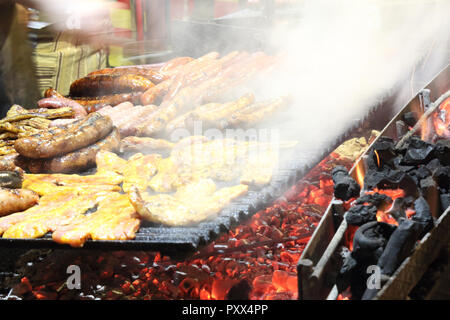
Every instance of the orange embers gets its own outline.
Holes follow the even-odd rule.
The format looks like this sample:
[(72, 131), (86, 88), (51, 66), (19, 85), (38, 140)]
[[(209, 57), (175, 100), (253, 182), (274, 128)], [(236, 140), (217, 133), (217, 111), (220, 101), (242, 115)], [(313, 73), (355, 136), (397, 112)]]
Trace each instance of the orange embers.
[(434, 127), (435, 132), (439, 137), (444, 138), (450, 138), (450, 98), (448, 98), (439, 106), (439, 110), (435, 113), (433, 114), (432, 119), (432, 120)]
[[(24, 278), (17, 288), (25, 298), (43, 299), (51, 297), (61, 299), (202, 299), (206, 300), (236, 298), (233, 294), (242, 294), (242, 290), (236, 290), (242, 283), (246, 283), (248, 288), (247, 297), (254, 300), (275, 299), (296, 299), (298, 295), (296, 267), (298, 260), (333, 196), (332, 168), (337, 165), (345, 165), (348, 169), (353, 164), (348, 160), (343, 160), (336, 154), (332, 154), (321, 162), (305, 177), (267, 208), (259, 211), (252, 218), (226, 233), (202, 249), (189, 260), (176, 260), (155, 252), (112, 252), (101, 253), (95, 252), (76, 255), (52, 254), (31, 269), (29, 278)], [(58, 266), (66, 266), (71, 264), (79, 265), (82, 271), (82, 290), (68, 290), (64, 285), (66, 279), (59, 279), (58, 275), (65, 274), (65, 270), (53, 271)]]

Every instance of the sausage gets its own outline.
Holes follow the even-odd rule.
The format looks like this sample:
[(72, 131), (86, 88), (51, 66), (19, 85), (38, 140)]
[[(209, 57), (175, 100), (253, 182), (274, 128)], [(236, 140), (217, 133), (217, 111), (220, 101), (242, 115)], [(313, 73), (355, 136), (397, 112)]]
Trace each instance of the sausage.
[(51, 98), (44, 98), (38, 101), (37, 104), (39, 108), (45, 108), (56, 109), (66, 107), (71, 107), (74, 112), (74, 117), (77, 118), (86, 117), (87, 113), (85, 109), (82, 105), (75, 101), (71, 99), (63, 97), (53, 97)]
[(71, 173), (80, 172), (96, 166), (96, 154), (101, 150), (116, 152), (119, 150), (120, 142), (120, 135), (117, 129), (115, 127), (108, 136), (101, 140), (91, 145), (70, 153), (50, 159), (32, 159), (21, 157), (20, 162), (32, 173)]
[(110, 75), (101, 74), (97, 75), (87, 76), (74, 81), (70, 87), (70, 97), (85, 96), (94, 97), (104, 95), (109, 95), (117, 93), (130, 92), (137, 92), (144, 91), (154, 86), (154, 83), (144, 77), (137, 75), (128, 74), (122, 75)]
[(44, 93), (44, 97), (47, 98), (63, 98), (65, 97), (53, 88), (48, 88)]
[(123, 67), (111, 68), (107, 68), (99, 70), (93, 71), (86, 76), (105, 75), (137, 75), (145, 78), (151, 81), (156, 84), (165, 80), (168, 77), (150, 68), (141, 66), (125, 66)]
[(38, 194), (30, 190), (22, 189), (0, 189), (0, 216), (4, 216), (16, 212), (24, 211), (34, 205), (38, 202), (39, 198)]
[(1, 188), (5, 188), (18, 189), (22, 187), (23, 175), (18, 171), (0, 171), (0, 186)]
[(116, 106), (122, 103), (127, 102), (131, 102), (135, 104), (140, 103), (140, 99), (143, 92), (133, 92), (131, 93), (126, 93), (109, 95), (105, 96), (81, 98), (74, 98), (75, 101), (84, 106), (87, 112), (91, 113), (101, 109), (109, 105), (112, 106)]
[(89, 145), (103, 138), (111, 132), (113, 128), (112, 120), (97, 113), (93, 113), (85, 118), (77, 121), (70, 125), (64, 130), (55, 128), (48, 131), (27, 137), (21, 138), (16, 141), (14, 145), (17, 152), (25, 157), (34, 158), (49, 158), (79, 149)]
[(194, 58), (190, 57), (177, 57), (172, 59), (167, 62), (161, 67), (159, 71), (163, 73), (173, 69), (180, 66), (184, 65), (194, 60)]

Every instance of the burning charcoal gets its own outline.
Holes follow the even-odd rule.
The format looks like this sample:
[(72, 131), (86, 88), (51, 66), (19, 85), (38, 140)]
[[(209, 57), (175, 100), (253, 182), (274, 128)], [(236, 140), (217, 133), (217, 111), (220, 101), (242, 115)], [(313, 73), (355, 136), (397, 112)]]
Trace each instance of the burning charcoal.
[(420, 193), (422, 197), (424, 197), (430, 206), (432, 214), (432, 216), (437, 217), (439, 212), (439, 202), (438, 200), (439, 196), (439, 192), (437, 188), (437, 184), (431, 176), (420, 181)]
[(377, 208), (376, 206), (372, 205), (354, 205), (345, 213), (344, 217), (348, 224), (358, 226), (360, 226), (367, 223), (368, 222), (376, 220)]
[(416, 183), (412, 177), (408, 174), (402, 171), (398, 170), (386, 170), (383, 172), (369, 170), (364, 179), (364, 189), (368, 190), (376, 188), (383, 189), (395, 189), (399, 188), (404, 190), (406, 194), (410, 195), (417, 193), (417, 188)]
[(427, 201), (421, 196), (414, 203), (414, 208), (416, 213), (413, 215), (412, 220), (422, 225), (422, 232), (420, 233), (420, 237), (421, 237), (433, 228), (434, 224), (433, 218), (431, 212), (430, 207)]
[(388, 203), (392, 202), (392, 199), (388, 196), (387, 195), (376, 192), (377, 193), (363, 195), (355, 201), (355, 204), (360, 204), (369, 203), (375, 206), (379, 209), (386, 205)]
[(397, 228), (393, 233), (390, 238), (383, 253), (378, 261), (378, 265), (381, 269), (381, 273), (387, 275), (391, 276), (406, 257), (408, 257), (414, 247), (417, 240), (418, 240), (423, 228), (421, 224), (409, 219), (402, 219)]
[(393, 165), (395, 169), (402, 170), (400, 171), (408, 172), (414, 169), (416, 167), (414, 166), (402, 165), (403, 157), (402, 155), (398, 155), (392, 162)]
[(363, 262), (368, 265), (372, 264), (376, 264), (382, 253), (391, 235), (396, 228), (396, 226), (381, 222), (374, 221), (362, 225), (356, 232), (354, 237), (352, 257), (359, 262)]
[(396, 198), (393, 202), (391, 208), (385, 212), (387, 213), (393, 217), (394, 217), (396, 221), (400, 221), (401, 218), (406, 218), (405, 207), (405, 202), (404, 198)]
[(434, 146), (416, 137), (410, 139), (409, 142), (408, 147), (405, 154), (403, 158), (402, 164), (411, 165), (425, 164), (429, 162), (434, 156)]
[(347, 249), (348, 252), (344, 252), (343, 255), (344, 255), (343, 264), (336, 278), (336, 285), (339, 293), (344, 291), (356, 281), (352, 281), (358, 273), (359, 275), (358, 268), (358, 262), (352, 257), (351, 252)]
[(435, 180), (438, 184), (440, 188), (448, 191), (450, 186), (450, 166), (445, 166), (447, 167), (441, 167), (439, 168), (434, 172), (433, 176)]
[[(397, 156), (394, 150), (395, 147), (392, 139), (385, 137), (380, 137), (377, 141), (373, 146), (372, 157), (378, 162), (379, 160), (379, 163), (377, 163), (378, 167), (381, 167), (382, 165), (390, 163), (393, 159)], [(376, 155), (375, 153), (376, 150)]]
[(448, 140), (441, 140), (437, 142), (435, 146), (434, 153), (435, 157), (440, 161), (443, 166), (450, 166), (450, 139), (446, 139)]
[(243, 279), (245, 280), (242, 280), (238, 283), (233, 286), (228, 292), (226, 298), (228, 300), (250, 300), (250, 299), (249, 295), (252, 289), (247, 280)]
[(413, 127), (415, 125), (419, 118), (417, 112), (411, 112), (413, 111), (409, 112), (408, 112), (403, 115), (403, 120), (408, 126)]
[(360, 191), (360, 187), (354, 179), (349, 176), (347, 169), (343, 166), (336, 166), (332, 171), (332, 179), (334, 183), (334, 194), (336, 198), (346, 201), (353, 197), (359, 196)]

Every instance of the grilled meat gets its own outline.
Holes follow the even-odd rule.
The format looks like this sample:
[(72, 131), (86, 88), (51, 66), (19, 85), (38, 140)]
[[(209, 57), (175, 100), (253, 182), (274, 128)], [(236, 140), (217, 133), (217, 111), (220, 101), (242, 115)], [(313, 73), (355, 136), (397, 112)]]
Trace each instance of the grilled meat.
[(161, 156), (156, 154), (146, 155), (139, 153), (134, 155), (128, 160), (127, 165), (123, 169), (123, 178), (124, 180), (122, 186), (123, 190), (128, 193), (133, 185), (141, 191), (145, 191), (147, 189), (150, 179), (156, 174), (158, 166), (158, 162), (161, 160)]
[(120, 104), (127, 103), (136, 104), (140, 103), (140, 97), (143, 92), (131, 92), (129, 93), (124, 93), (107, 95), (105, 96), (91, 97), (73, 98), (73, 100), (85, 107), (86, 111), (89, 113), (95, 112), (102, 109), (107, 106), (114, 106), (118, 107)]
[(96, 112), (87, 117), (68, 126), (66, 130), (59, 130), (55, 129), (45, 134), (40, 134), (33, 136), (19, 139), (15, 142), (14, 146), (17, 152), (25, 157), (34, 158), (49, 158), (71, 152), (90, 145), (102, 139), (110, 133), (113, 127), (112, 121), (108, 117), (104, 117)]
[(122, 139), (120, 145), (120, 153), (133, 152), (150, 152), (171, 150), (175, 144), (171, 142), (163, 139), (158, 139), (146, 137), (141, 137), (129, 136)]
[[(50, 207), (41, 204), (30, 214), (25, 215), (2, 233), (4, 238), (37, 238), (42, 236), (51, 231), (55, 231), (58, 227), (70, 224), (80, 218), (88, 210), (94, 208), (97, 204), (105, 195), (105, 193), (101, 193), (97, 194), (85, 194), (74, 197), (56, 207)], [(22, 213), (18, 213), (19, 217)]]
[(129, 200), (127, 195), (122, 195), (118, 193), (111, 193), (99, 202), (97, 210), (89, 215), (81, 217), (69, 225), (58, 228), (52, 235), (53, 240), (58, 243), (71, 245), (73, 247), (82, 247), (87, 239), (100, 240), (126, 240), (135, 238), (135, 234), (138, 229), (140, 224), (140, 220)]
[(154, 196), (150, 196), (146, 194), (142, 196), (138, 189), (133, 187), (129, 195), (131, 202), (139, 215), (146, 220), (171, 226), (185, 226), (197, 223), (216, 215), (232, 200), (246, 193), (249, 187), (245, 185), (239, 185), (221, 189), (215, 192), (215, 183), (208, 179), (206, 180), (200, 180), (180, 189), (175, 195), (161, 194)]
[(37, 104), (39, 108), (43, 108), (56, 109), (60, 108), (67, 107), (71, 108), (74, 112), (74, 117), (76, 118), (80, 118), (84, 117), (88, 114), (87, 113), (84, 107), (77, 102), (71, 99), (63, 97), (52, 97), (48, 98), (44, 98), (38, 101)]
[(122, 67), (111, 68), (107, 68), (99, 70), (93, 71), (86, 76), (105, 75), (112, 75), (116, 76), (131, 75), (137, 75), (145, 78), (156, 84), (159, 83), (167, 78), (164, 74), (156, 71), (151, 68), (146, 67), (142, 66), (120, 66)]
[(117, 129), (114, 129), (107, 137), (91, 145), (63, 155), (48, 159), (31, 159), (22, 157), (18, 159), (21, 168), (26, 168), (33, 173), (70, 173), (79, 172), (90, 168), (95, 167), (95, 161), (96, 155), (100, 150), (113, 151), (118, 151), (120, 142), (120, 135)]
[(127, 160), (121, 158), (115, 153), (104, 150), (100, 150), (96, 155), (96, 159), (97, 171), (98, 173), (107, 172), (111, 172), (109, 171), (115, 172), (122, 175), (124, 169), (127, 165)]
[(12, 213), (22, 211), (27, 209), (36, 204), (39, 200), (39, 196), (34, 192), (30, 190), (20, 189), (8, 189), (0, 188), (0, 216), (4, 216)]
[(99, 74), (84, 77), (76, 80), (70, 85), (70, 97), (79, 97), (83, 96), (94, 97), (104, 95), (128, 92), (142, 92), (154, 86), (153, 82), (142, 76), (130, 74), (120, 75), (115, 75)]

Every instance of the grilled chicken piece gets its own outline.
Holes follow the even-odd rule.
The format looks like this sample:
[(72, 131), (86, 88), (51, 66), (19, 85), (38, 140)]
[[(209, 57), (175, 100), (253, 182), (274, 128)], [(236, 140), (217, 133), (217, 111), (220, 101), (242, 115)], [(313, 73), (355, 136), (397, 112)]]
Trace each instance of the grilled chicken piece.
[(158, 164), (161, 160), (161, 156), (157, 154), (145, 155), (139, 153), (134, 155), (128, 160), (127, 164), (123, 170), (123, 183), (122, 187), (124, 191), (128, 193), (132, 185), (136, 186), (140, 191), (145, 191), (149, 184), (150, 179), (157, 173)]
[(99, 202), (97, 210), (89, 215), (81, 217), (69, 225), (58, 228), (52, 235), (53, 240), (58, 243), (71, 245), (73, 247), (82, 247), (87, 239), (100, 240), (126, 240), (135, 238), (135, 234), (138, 229), (140, 224), (140, 220), (134, 208), (130, 203), (128, 195), (124, 195), (117, 193), (112, 193), (107, 195), (104, 199)]
[(123, 179), (121, 175), (112, 171), (104, 171), (91, 175), (64, 174), (25, 174), (24, 179), (30, 181), (41, 181), (50, 182), (55, 184), (59, 186), (71, 186), (84, 184), (88, 186), (93, 185), (118, 185), (122, 183)]
[(172, 158), (171, 157), (160, 160), (157, 166), (157, 173), (151, 179), (148, 184), (150, 188), (157, 192), (170, 192), (178, 186), (182, 185), (180, 176), (178, 175), (177, 170)]
[(146, 220), (171, 226), (184, 226), (194, 224), (200, 222), (217, 214), (222, 209), (232, 200), (246, 193), (249, 187), (245, 185), (239, 185), (221, 189), (215, 192), (215, 184), (210, 180), (200, 180), (183, 188), (173, 196), (165, 194), (160, 194), (155, 196), (141, 195), (138, 189), (133, 187), (129, 195), (131, 202), (139, 215)]
[(4, 216), (12, 213), (22, 211), (27, 209), (33, 206), (38, 202), (39, 198), (38, 194), (30, 190), (20, 189), (6, 189), (0, 188), (0, 216)]
[(130, 136), (121, 140), (120, 148), (120, 152), (124, 153), (127, 152), (150, 152), (170, 150), (174, 147), (174, 143), (163, 139), (158, 139), (146, 137), (140, 137)]
[[(116, 174), (112, 172), (108, 172), (109, 176), (107, 175), (76, 176), (72, 178), (70, 175), (61, 175), (54, 177), (51, 175), (43, 175), (27, 174), (23, 182), (23, 188), (34, 191), (41, 196), (50, 195), (54, 193), (71, 192), (75, 194), (83, 194), (94, 193), (104, 191), (120, 191), (121, 189), (119, 185), (123, 180), (122, 176)], [(79, 179), (79, 178), (88, 177), (85, 181)]]
[(0, 234), (2, 234), (7, 230), (14, 225), (27, 219), (35, 215), (35, 213), (37, 217), (40, 213), (52, 211), (53, 209), (58, 208), (62, 206), (73, 198), (77, 197), (76, 193), (69, 191), (65, 191), (61, 192), (53, 192), (40, 198), (39, 201), (39, 205), (30, 208), (24, 211), (11, 214), (7, 216), (0, 218)]
[(96, 154), (96, 158), (97, 172), (100, 173), (111, 171), (122, 175), (124, 169), (127, 164), (126, 160), (121, 158), (116, 154), (112, 152), (101, 150)]
[(72, 222), (78, 219), (88, 210), (94, 208), (99, 201), (104, 197), (106, 193), (102, 193), (94, 194), (90, 193), (75, 197), (61, 204), (57, 207), (42, 205), (37, 206), (37, 209), (33, 210), (31, 214), (25, 215), (23, 219), (17, 221), (3, 233), (3, 238), (36, 238), (45, 235), (47, 232), (56, 230), (58, 227), (70, 224)]

